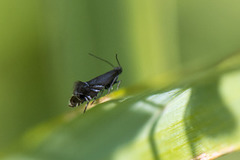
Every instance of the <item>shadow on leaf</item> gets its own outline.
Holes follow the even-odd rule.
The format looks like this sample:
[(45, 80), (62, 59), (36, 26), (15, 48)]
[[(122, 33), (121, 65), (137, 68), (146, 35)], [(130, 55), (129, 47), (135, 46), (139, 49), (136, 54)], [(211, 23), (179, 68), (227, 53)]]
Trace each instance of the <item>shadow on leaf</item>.
[(235, 119), (232, 114), (228, 109), (228, 107), (224, 103), (219, 92), (219, 78), (215, 78), (210, 81), (195, 85), (192, 89), (192, 93), (187, 107), (185, 113), (184, 117), (185, 123), (185, 129), (188, 140), (190, 144), (191, 149), (193, 157), (195, 157), (200, 153), (197, 153), (197, 145), (201, 140), (202, 136), (206, 136), (213, 139), (219, 136), (230, 134), (234, 131), (236, 127), (236, 123)]

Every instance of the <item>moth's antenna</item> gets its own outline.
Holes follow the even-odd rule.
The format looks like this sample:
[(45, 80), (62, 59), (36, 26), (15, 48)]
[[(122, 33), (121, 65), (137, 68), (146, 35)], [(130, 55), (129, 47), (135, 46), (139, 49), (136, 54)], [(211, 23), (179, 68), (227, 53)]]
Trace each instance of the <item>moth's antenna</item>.
[(97, 56), (92, 54), (93, 53), (90, 53), (88, 54), (94, 57), (107, 63), (113, 67), (114, 68), (115, 68), (113, 64), (112, 64), (108, 61)]
[(116, 59), (119, 66), (120, 68), (121, 66), (118, 59), (117, 54), (116, 55)]

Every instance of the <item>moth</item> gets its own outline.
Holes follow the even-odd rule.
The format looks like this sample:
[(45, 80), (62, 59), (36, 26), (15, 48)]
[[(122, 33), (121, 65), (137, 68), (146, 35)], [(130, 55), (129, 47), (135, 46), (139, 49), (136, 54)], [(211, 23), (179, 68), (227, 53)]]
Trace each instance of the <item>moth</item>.
[(118, 80), (118, 76), (122, 73), (122, 68), (120, 64), (116, 53), (116, 60), (118, 64), (118, 66), (116, 67), (108, 61), (90, 53), (88, 54), (94, 57), (107, 63), (113, 67), (113, 69), (86, 82), (79, 81), (75, 82), (74, 87), (73, 93), (71, 98), (70, 99), (69, 103), (69, 107), (75, 107), (80, 105), (85, 102), (87, 102), (84, 109), (84, 114), (87, 109), (88, 105), (91, 100), (93, 100), (92, 104), (93, 102), (101, 96), (104, 91), (104, 90), (108, 90), (108, 94), (109, 94), (114, 84), (118, 83), (117, 85), (117, 89), (118, 89), (121, 82), (122, 81)]

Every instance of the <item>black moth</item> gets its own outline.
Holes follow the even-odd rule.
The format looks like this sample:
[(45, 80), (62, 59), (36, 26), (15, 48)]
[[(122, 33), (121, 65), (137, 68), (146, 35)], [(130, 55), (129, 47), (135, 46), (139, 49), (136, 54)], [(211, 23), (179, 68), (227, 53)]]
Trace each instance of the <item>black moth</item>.
[(111, 63), (106, 60), (89, 53), (90, 55), (103, 61), (107, 63), (113, 67), (114, 69), (97, 77), (92, 79), (92, 80), (85, 82), (78, 81), (74, 83), (74, 88), (72, 97), (70, 98), (69, 105), (70, 107), (74, 107), (78, 106), (86, 101), (87, 103), (84, 109), (84, 113), (85, 112), (90, 101), (91, 100), (93, 100), (92, 104), (97, 98), (99, 98), (105, 89), (108, 89), (108, 93), (110, 93), (110, 91), (113, 87), (114, 84), (118, 83), (117, 88), (117, 90), (119, 86), (121, 82), (122, 81), (118, 81), (118, 77), (120, 73), (121, 75), (122, 69), (122, 68), (120, 64), (116, 53), (116, 58), (118, 65), (118, 67), (114, 67)]

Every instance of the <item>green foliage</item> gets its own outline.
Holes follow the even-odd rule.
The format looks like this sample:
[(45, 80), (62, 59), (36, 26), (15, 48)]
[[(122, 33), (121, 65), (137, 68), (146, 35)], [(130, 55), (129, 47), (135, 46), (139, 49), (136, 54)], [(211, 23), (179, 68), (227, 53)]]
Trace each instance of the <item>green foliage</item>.
[(102, 100), (116, 97), (104, 103), (99, 104), (88, 110), (86, 114), (82, 114), (79, 109), (74, 110), (55, 119), (49, 122), (44, 123), (32, 130), (28, 131), (20, 141), (17, 148), (11, 149), (4, 159), (64, 159), (124, 159), (185, 159), (215, 158), (221, 155), (238, 150), (240, 147), (240, 131), (238, 125), (240, 121), (239, 115), (240, 111), (239, 105), (240, 101), (239, 97), (240, 91), (240, 70), (233, 70), (219, 74), (205, 74), (196, 80), (187, 81), (187, 85), (183, 82), (178, 88), (174, 89), (167, 88), (163, 90), (149, 91), (145, 90), (136, 92), (139, 94), (127, 94), (129, 89), (123, 89), (111, 95), (103, 97)]
[[(239, 22), (240, 9), (239, 0), (221, 0), (215, 1), (203, 0), (199, 1), (185, 0), (180, 1), (158, 0), (139, 1), (135, 0), (123, 0), (107, 1), (46, 0), (18, 1), (0, 1), (0, 69), (1, 73), (0, 86), (0, 151), (2, 159), (133, 159), (189, 159), (214, 158), (223, 154), (239, 150), (239, 75), (240, 61), (239, 50), (240, 42)], [(120, 90), (104, 97), (100, 100), (99, 104), (82, 114), (79, 108), (74, 109), (67, 107), (68, 100), (71, 95), (73, 82), (77, 80), (86, 81), (109, 70), (109, 66), (88, 56), (89, 51), (114, 63), (114, 54), (118, 53), (120, 62), (123, 67), (123, 73), (120, 77), (123, 83)]]

